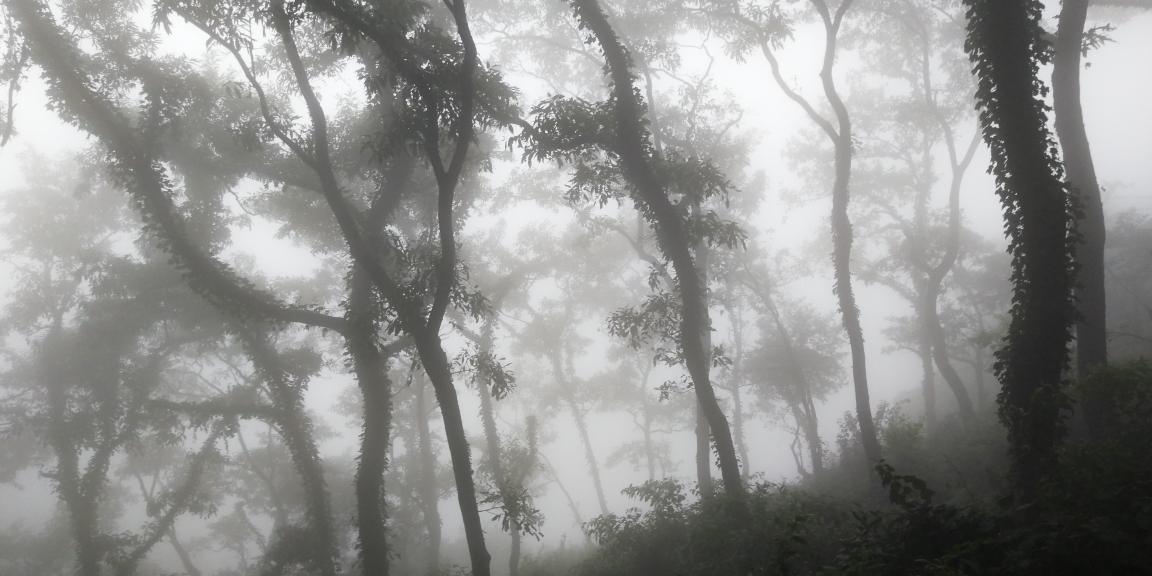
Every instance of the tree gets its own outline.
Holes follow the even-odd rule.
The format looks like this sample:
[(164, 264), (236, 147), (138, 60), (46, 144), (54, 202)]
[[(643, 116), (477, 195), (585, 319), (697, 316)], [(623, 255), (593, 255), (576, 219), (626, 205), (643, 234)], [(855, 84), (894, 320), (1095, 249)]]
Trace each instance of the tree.
[[(735, 448), (728, 424), (709, 379), (710, 351), (701, 337), (709, 327), (704, 285), (691, 248), (709, 236), (711, 241), (738, 243), (740, 236), (731, 225), (716, 218), (701, 220), (713, 226), (711, 230), (690, 229), (686, 209), (711, 196), (726, 192), (727, 181), (706, 162), (657, 153), (652, 147), (650, 134), (645, 126), (643, 105), (633, 85), (632, 60), (599, 5), (593, 1), (577, 0), (571, 4), (579, 24), (590, 32), (604, 53), (612, 96), (606, 105), (555, 97), (536, 107), (534, 123), (523, 122), (526, 155), (531, 158), (578, 161), (574, 190), (596, 197), (612, 190), (610, 183), (620, 177), (628, 186), (633, 202), (654, 229), (662, 252), (675, 270), (681, 310), (678, 342), (700, 406), (706, 417), (718, 455), (725, 491), (736, 496), (743, 491)], [(670, 193), (672, 171), (691, 178), (677, 193), (692, 197), (692, 201), (673, 204)], [(598, 131), (600, 126), (608, 129), (609, 139), (587, 141), (588, 131)], [(583, 133), (570, 133), (566, 129), (575, 119)], [(601, 164), (596, 156), (603, 154), (609, 162)]]
[(850, 263), (852, 251), (853, 233), (849, 210), (854, 142), (851, 117), (837, 88), (832, 74), (837, 55), (838, 37), (846, 15), (853, 4), (853, 0), (843, 0), (833, 11), (825, 0), (810, 0), (825, 34), (824, 57), (819, 75), (825, 99), (832, 110), (832, 120), (821, 113), (803, 96), (789, 85), (782, 75), (776, 53), (784, 40), (791, 35), (792, 18), (775, 5), (767, 9), (754, 4), (724, 4), (715, 9), (715, 25), (728, 36), (733, 50), (740, 54), (758, 47), (769, 64), (773, 77), (785, 95), (797, 103), (828, 138), (834, 149), (831, 224), (833, 247), (834, 292), (837, 297), (851, 353), (857, 417), (866, 458), (870, 463), (881, 459), (880, 447), (872, 417), (868, 386), (864, 341), (859, 312), (852, 287)]
[[(930, 431), (936, 425), (933, 362), (954, 394), (961, 418), (970, 424), (976, 416), (970, 396), (947, 353), (946, 333), (937, 312), (944, 282), (960, 254), (962, 229), (959, 198), (962, 181), (978, 147), (980, 133), (974, 132), (966, 147), (956, 136), (959, 125), (970, 117), (972, 83), (970, 73), (962, 63), (960, 17), (932, 4), (896, 0), (872, 6), (861, 14), (858, 30), (851, 31), (868, 66), (853, 87), (853, 105), (857, 116), (856, 130), (859, 140), (855, 171), (858, 191), (867, 198), (872, 217), (859, 218), (867, 228), (880, 230), (887, 243), (886, 250), (861, 270), (861, 278), (890, 287), (914, 308), (919, 343), (912, 349), (921, 358), (926, 417)], [(946, 152), (947, 211), (942, 214), (932, 208), (933, 193), (940, 178), (935, 153), (942, 142)], [(875, 78), (885, 81), (872, 89), (866, 82)], [(874, 30), (889, 32), (881, 38)]]
[(965, 45), (979, 82), (977, 93), (983, 136), (992, 153), (992, 167), (1004, 212), (1013, 272), (1014, 293), (1008, 334), (997, 354), (996, 371), (1002, 385), (999, 399), (1001, 420), (1008, 430), (1015, 485), (1025, 491), (1031, 490), (1055, 465), (1055, 451), (1061, 438), (1060, 412), (1064, 407), (1061, 379), (1069, 358), (1068, 347), (1075, 310), (1072, 292), (1075, 270), (1072, 255), (1078, 237), (1071, 218), (1070, 201), (1048, 127), (1043, 85), (1037, 77), (1039, 65), (1047, 60), (1047, 43), (1039, 23), (1043, 5), (1031, 0), (965, 0), (968, 11), (968, 37)]
[[(1089, 2), (1085, 0), (1071, 0), (1062, 3), (1053, 49), (1052, 94), (1056, 133), (1061, 146), (1063, 164), (1068, 184), (1075, 194), (1081, 211), (1076, 226), (1082, 242), (1075, 249), (1075, 260), (1078, 266), (1075, 294), (1077, 303), (1076, 338), (1076, 370), (1082, 378), (1094, 366), (1108, 363), (1104, 255), (1106, 235), (1103, 207), (1080, 103), (1080, 72), (1081, 56), (1091, 45), (1094, 34), (1086, 35), (1085, 27)], [(1091, 408), (1086, 405), (1087, 417), (1092, 418)]]

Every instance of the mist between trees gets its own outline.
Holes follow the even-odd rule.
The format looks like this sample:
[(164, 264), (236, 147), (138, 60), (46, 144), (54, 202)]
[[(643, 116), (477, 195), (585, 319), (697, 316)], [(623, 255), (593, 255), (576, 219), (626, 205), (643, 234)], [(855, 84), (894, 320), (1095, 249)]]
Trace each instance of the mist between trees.
[(1148, 194), (1147, 131), (1152, 120), (1136, 92), (1152, 78), (1146, 63), (1132, 63), (1152, 38), (1147, 1), (915, 0), (778, 1), (422, 0), (3, 0), (2, 124), (4, 301), (0, 426), (0, 574), (154, 575), (703, 574), (1152, 574), (1152, 427), (1152, 230), (1147, 213), (1109, 197), (1110, 186)]

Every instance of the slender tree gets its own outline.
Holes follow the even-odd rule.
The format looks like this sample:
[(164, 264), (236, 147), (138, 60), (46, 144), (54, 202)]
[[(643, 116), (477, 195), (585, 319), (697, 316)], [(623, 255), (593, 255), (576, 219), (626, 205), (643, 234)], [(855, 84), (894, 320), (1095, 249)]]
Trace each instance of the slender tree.
[[(1078, 267), (1077, 282), (1075, 292), (1077, 302), (1076, 339), (1076, 370), (1083, 377), (1096, 365), (1106, 364), (1108, 359), (1107, 340), (1105, 276), (1105, 248), (1106, 234), (1102, 201), (1084, 121), (1080, 93), (1080, 72), (1089, 2), (1085, 0), (1065, 0), (1061, 5), (1052, 59), (1052, 91), (1056, 133), (1061, 146), (1063, 164), (1068, 184), (1076, 195), (1081, 209), (1076, 226), (1082, 241), (1076, 248), (1075, 257)], [(1096, 420), (1089, 413), (1089, 422)]]

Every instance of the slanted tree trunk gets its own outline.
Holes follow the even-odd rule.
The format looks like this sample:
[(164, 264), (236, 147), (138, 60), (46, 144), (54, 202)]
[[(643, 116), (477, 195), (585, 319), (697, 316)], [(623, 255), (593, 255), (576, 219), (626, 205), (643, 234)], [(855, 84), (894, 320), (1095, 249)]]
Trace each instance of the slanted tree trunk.
[(331, 506), (322, 463), (313, 433), (313, 424), (305, 412), (301, 387), (293, 385), (280, 363), (279, 355), (267, 339), (267, 335), (250, 326), (244, 326), (238, 330), (250, 358), (266, 384), (276, 415), (276, 426), (288, 450), (303, 487), (307, 528), (312, 537), (312, 550), (306, 551), (313, 568), (322, 576), (335, 576), (338, 571), (336, 560), (338, 553), (335, 530), (332, 519)]
[(595, 38), (603, 51), (615, 101), (613, 111), (616, 127), (616, 150), (623, 168), (623, 175), (637, 190), (637, 201), (651, 217), (662, 251), (671, 262), (679, 284), (682, 301), (681, 348), (699, 404), (708, 422), (716, 448), (725, 491), (731, 495), (740, 495), (745, 492), (740, 475), (739, 464), (727, 419), (719, 405), (709, 378), (710, 354), (699, 336), (710, 328), (708, 310), (704, 305), (706, 287), (702, 284), (699, 269), (694, 261), (685, 229), (685, 223), (671, 201), (649, 157), (648, 140), (642, 117), (642, 109), (634, 89), (631, 59), (596, 0), (571, 0), (577, 18)]
[(802, 431), (809, 449), (813, 476), (820, 477), (824, 470), (824, 459), (823, 444), (819, 434), (818, 419), (810, 384), (797, 355), (790, 333), (774, 300), (765, 287), (750, 285), (769, 313), (781, 338), (788, 364), (788, 376), (797, 388), (796, 398), (790, 399), (789, 403), (799, 427)]
[(593, 444), (591, 441), (584, 413), (580, 410), (570, 392), (564, 392), (564, 401), (568, 406), (576, 424), (585, 453), (586, 460), (593, 483), (598, 503), (601, 513), (606, 515), (610, 513), (607, 504), (598, 463)]
[(975, 412), (971, 398), (961, 378), (953, 366), (947, 354), (946, 336), (936, 311), (936, 303), (938, 299), (935, 291), (930, 291), (929, 296), (932, 302), (928, 309), (928, 326), (930, 331), (932, 355), (938, 370), (953, 393), (957, 401), (959, 414), (965, 423), (972, 423), (975, 419)]
[(183, 568), (188, 576), (201, 576), (202, 573), (195, 564), (190, 554), (177, 537), (174, 526), (169, 528), (167, 535), (167, 539), (177, 554)]

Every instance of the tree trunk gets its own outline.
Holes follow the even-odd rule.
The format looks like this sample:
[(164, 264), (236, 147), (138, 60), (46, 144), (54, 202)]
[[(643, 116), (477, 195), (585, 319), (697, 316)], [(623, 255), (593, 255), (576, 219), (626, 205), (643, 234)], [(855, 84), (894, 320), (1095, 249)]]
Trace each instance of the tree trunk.
[[(1076, 250), (1076, 260), (1079, 265), (1078, 284), (1076, 289), (1079, 317), (1076, 324), (1077, 373), (1083, 378), (1093, 366), (1107, 364), (1107, 349), (1104, 253), (1106, 234), (1102, 201), (1083, 117), (1080, 93), (1081, 46), (1089, 0), (1064, 0), (1059, 18), (1053, 63), (1052, 90), (1056, 132), (1061, 146), (1068, 183), (1078, 197), (1082, 211), (1077, 225), (1082, 239)], [(1098, 428), (1099, 415), (1086, 405), (1085, 412), (1091, 430)]]
[[(931, 346), (929, 337), (921, 333), (921, 340), (917, 353), (921, 360), (922, 378), (922, 394), (924, 405), (925, 421), (929, 434), (935, 431), (937, 426), (936, 402), (935, 373), (932, 362)], [(921, 319), (921, 331), (927, 330), (926, 326), (922, 326), (925, 320)]]
[(824, 0), (811, 0), (825, 24), (826, 38), (824, 60), (820, 75), (825, 95), (836, 116), (838, 127), (834, 136), (835, 158), (835, 177), (832, 192), (832, 206), (831, 221), (833, 248), (834, 292), (838, 299), (843, 324), (849, 341), (856, 406), (862, 444), (869, 467), (881, 459), (881, 450), (871, 412), (863, 334), (851, 280), (851, 256), (853, 232), (848, 210), (850, 199), (849, 181), (851, 176), (853, 149), (851, 121), (846, 107), (838, 94), (832, 74), (836, 51), (837, 36), (841, 20), (853, 0), (843, 0), (833, 18)]
[(577, 426), (580, 437), (585, 450), (585, 456), (589, 469), (589, 473), (592, 478), (599, 506), (602, 514), (607, 515), (609, 512), (602, 484), (598, 463), (590, 437), (584, 415), (578, 408), (570, 394), (565, 393), (565, 400), (568, 405)]
[[(835, 291), (842, 317), (842, 323), (847, 334), (850, 348), (857, 417), (860, 428), (862, 444), (869, 466), (881, 460), (881, 450), (871, 412), (863, 334), (852, 286), (850, 269), (853, 232), (848, 213), (852, 150), (850, 123), (845, 110), (840, 122), (840, 136), (835, 145), (836, 172), (832, 195), (832, 209), (833, 263), (835, 282)], [(832, 82), (829, 73), (827, 82)]]
[(441, 519), (439, 513), (439, 490), (436, 471), (436, 458), (432, 448), (429, 418), (431, 410), (426, 407), (426, 381), (420, 377), (420, 384), (416, 392), (416, 410), (422, 473), (422, 480), (419, 492), (422, 502), (422, 508), (429, 544), (426, 561), (426, 573), (431, 574), (438, 574), (441, 539)]
[(971, 398), (961, 378), (951, 363), (947, 353), (945, 334), (937, 316), (934, 313), (930, 319), (932, 332), (932, 353), (937, 368), (953, 393), (958, 403), (958, 411), (964, 423), (972, 423), (975, 419), (975, 412)]
[[(517, 576), (520, 553), (520, 531), (517, 521), (520, 511), (514, 508), (516, 501), (509, 493), (511, 479), (505, 468), (498, 431), (496, 427), (493, 400), (489, 388), (491, 383), (482, 379), (476, 383), (481, 402), (481, 413), (485, 438), (488, 448), (488, 460), (496, 486), (504, 505), (504, 513), (513, 519), (509, 523), (512, 544), (509, 559), (509, 568), (510, 576)], [(493, 343), (494, 317), (489, 317), (485, 323), (477, 343), (480, 354), (491, 354)], [(493, 303), (493, 315), (498, 309), (498, 297)]]
[(997, 354), (997, 371), (1001, 381), (1000, 418), (1008, 426), (1014, 487), (1027, 494), (1056, 467), (1055, 453), (1063, 434), (1058, 418), (1064, 404), (1060, 378), (1068, 362), (1068, 348), (1074, 316), (1071, 219), (1067, 209), (1068, 197), (1058, 160), (1050, 154), (1054, 144), (1047, 127), (1047, 115), (1040, 82), (1036, 79), (1045, 33), (1040, 25), (1041, 6), (1029, 0), (964, 0), (968, 8), (968, 51), (979, 79), (977, 95), (985, 140), (990, 147), (1012, 253), (1014, 292), (1008, 336)]
[(623, 168), (623, 176), (636, 188), (636, 202), (653, 222), (662, 251), (672, 264), (679, 284), (682, 299), (681, 348), (699, 404), (707, 419), (716, 448), (725, 490), (729, 495), (743, 495), (744, 489), (740, 474), (739, 463), (728, 422), (717, 400), (709, 378), (710, 354), (698, 336), (710, 328), (707, 308), (703, 306), (706, 287), (702, 285), (699, 270), (694, 261), (685, 230), (685, 222), (672, 203), (651, 162), (640, 106), (635, 93), (630, 58), (596, 0), (572, 0), (572, 5), (578, 19), (591, 32), (603, 50), (615, 100), (613, 113), (616, 125), (616, 150)]
[(698, 488), (702, 496), (711, 495), (713, 490), (711, 472), (711, 453), (710, 432), (707, 419), (701, 406), (697, 402), (695, 431), (696, 447), (696, 456), (695, 460), (698, 483)]
[(184, 569), (188, 576), (201, 576), (202, 572), (196, 567), (190, 555), (187, 550), (178, 539), (174, 527), (170, 527), (167, 534), (169, 542), (176, 553)]
[(790, 334), (774, 301), (768, 293), (757, 292), (772, 317), (782, 341), (788, 361), (790, 375), (797, 388), (798, 397), (789, 402), (793, 407), (799, 425), (802, 430), (809, 448), (813, 476), (820, 476), (823, 472), (823, 444), (819, 434), (817, 417), (810, 385), (796, 354)]
[(358, 546), (363, 576), (387, 576), (389, 569), (389, 557), (387, 541), (384, 476), (387, 465), (392, 406), (391, 385), (387, 373), (388, 358), (381, 353), (376, 343), (376, 321), (372, 316), (371, 281), (359, 266), (352, 273), (348, 320), (350, 325), (346, 345), (363, 399), (363, 428), (361, 436), (359, 459), (355, 479), (355, 489), (357, 509)]
[(463, 423), (457, 394), (452, 381), (452, 366), (443, 349), (439, 335), (430, 331), (425, 331), (416, 340), (421, 361), (431, 382), (440, 407), (457, 490), (457, 497), (460, 507), (474, 576), (490, 576), (491, 557), (486, 548), (473, 477), (470, 449)]
[(313, 549), (308, 552), (314, 567), (321, 576), (335, 576), (337, 572), (336, 560), (338, 552), (329, 499), (322, 463), (313, 435), (313, 426), (305, 411), (300, 387), (293, 386), (280, 364), (278, 353), (267, 340), (267, 335), (252, 327), (243, 327), (239, 331), (252, 361), (266, 383), (273, 406), (277, 413), (276, 424), (288, 450), (303, 487), (307, 522), (307, 528), (314, 538)]

